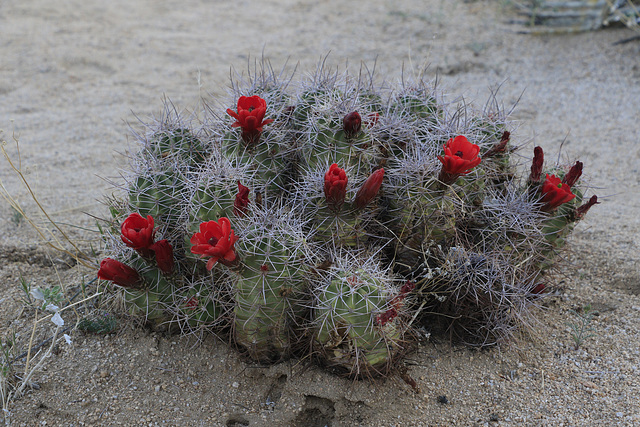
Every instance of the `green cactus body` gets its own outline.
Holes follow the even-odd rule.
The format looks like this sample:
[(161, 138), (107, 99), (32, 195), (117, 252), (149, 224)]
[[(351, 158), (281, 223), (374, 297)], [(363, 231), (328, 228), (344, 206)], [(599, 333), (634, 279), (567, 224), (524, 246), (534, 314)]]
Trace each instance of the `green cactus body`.
[(354, 247), (365, 244), (367, 237), (365, 226), (366, 222), (361, 215), (352, 208), (350, 203), (345, 203), (339, 213), (324, 207), (314, 214), (315, 219), (313, 231), (313, 235), (314, 241), (323, 242), (331, 242), (331, 246), (336, 247)]
[(576, 196), (574, 199), (560, 206), (555, 212), (545, 219), (542, 225), (542, 232), (549, 247), (543, 249), (541, 252), (544, 256), (544, 260), (540, 264), (540, 270), (547, 270), (553, 266), (556, 253), (565, 246), (567, 238), (573, 230), (575, 226), (575, 219), (574, 215), (575, 209), (582, 203), (582, 192), (574, 187), (573, 192)]
[(198, 328), (213, 328), (218, 329), (224, 326), (225, 319), (221, 316), (226, 312), (225, 307), (226, 293), (229, 293), (225, 286), (220, 285), (227, 282), (218, 274), (214, 275), (208, 274), (190, 286), (178, 293), (177, 297), (180, 301), (180, 314), (188, 323), (191, 327)]
[(166, 224), (170, 226), (175, 226), (178, 222), (182, 213), (181, 208), (183, 181), (176, 176), (176, 173), (168, 171), (163, 171), (156, 173), (151, 172), (138, 176), (129, 192), (129, 201), (133, 211), (145, 216), (152, 215), (158, 224)]
[[(456, 211), (455, 193), (443, 186), (437, 179), (433, 178), (423, 183), (417, 180), (401, 185), (395, 185), (389, 212), (389, 226), (393, 232), (394, 244), (392, 256), (396, 265), (396, 271), (408, 274), (419, 266), (424, 261), (423, 250), (434, 245), (449, 246), (456, 236)], [(449, 194), (453, 192), (454, 200)]]
[(430, 119), (432, 120), (441, 113), (441, 109), (435, 97), (427, 93), (423, 90), (410, 90), (399, 96), (396, 102), (394, 109), (400, 112), (408, 113), (419, 119)]
[(293, 338), (292, 331), (300, 310), (299, 301), (304, 282), (304, 272), (301, 262), (300, 254), (290, 236), (277, 230), (254, 226), (246, 230), (236, 245), (241, 266), (235, 272), (235, 305), (234, 335), (236, 343), (245, 350), (252, 360), (266, 362), (283, 359), (290, 356)]
[[(576, 213), (581, 194), (549, 215), (543, 211), (537, 179), (520, 175), (514, 161), (517, 144), (507, 149), (507, 113), (491, 101), (481, 114), (462, 101), (442, 102), (433, 84), (403, 81), (402, 86), (378, 86), (364, 74), (342, 76), (324, 67), (292, 91), (293, 80), (281, 81), (267, 65), (249, 74), (248, 81), (233, 81), (233, 99), (226, 99), (227, 112), (205, 108), (184, 122), (169, 105), (162, 118), (137, 135), (141, 150), (133, 154), (124, 197), (108, 201), (114, 219), (103, 232), (107, 249), (136, 268), (144, 278), (144, 288), (123, 290), (127, 313), (146, 317), (152, 324), (178, 324), (182, 330), (211, 330), (227, 332), (250, 359), (263, 363), (288, 358), (298, 346), (316, 349), (325, 363), (359, 377), (385, 372), (402, 356), (413, 336), (404, 319), (432, 328), (427, 311), (436, 311), (480, 336), (509, 334), (527, 311), (540, 270), (553, 265), (575, 223), (590, 206)], [(136, 253), (121, 240), (119, 225), (133, 212), (155, 218), (154, 240), (138, 250), (150, 260), (135, 259)], [(418, 281), (417, 305), (399, 304), (395, 282)], [(175, 263), (170, 276), (162, 276), (155, 263), (166, 266), (170, 242)], [(200, 224), (224, 218), (225, 229), (214, 229)], [(194, 239), (204, 260), (191, 253), (193, 233), (201, 233)], [(474, 145), (479, 146), (482, 160), (478, 162)], [(457, 316), (469, 307), (472, 314)]]
[(154, 134), (150, 141), (150, 151), (157, 159), (168, 159), (176, 156), (178, 161), (191, 166), (198, 165), (206, 160), (207, 154), (203, 144), (188, 128), (178, 128), (161, 132)]
[(315, 338), (316, 346), (321, 356), (328, 365), (347, 371), (352, 376), (358, 377), (383, 373), (388, 370), (394, 357), (403, 347), (403, 336), (400, 317), (383, 323), (376, 319), (389, 310), (396, 310), (389, 304), (393, 296), (393, 291), (385, 278), (372, 276), (363, 269), (357, 269), (334, 271), (329, 282), (322, 286), (317, 294), (314, 323), (318, 326)]
[(278, 133), (266, 130), (262, 134), (258, 143), (248, 146), (244, 142), (240, 135), (241, 131), (232, 131), (224, 137), (222, 145), (223, 155), (231, 164), (245, 169), (255, 174), (253, 182), (256, 189), (261, 192), (268, 191), (274, 195), (279, 194), (286, 184), (288, 175), (291, 171), (289, 167), (293, 150), (291, 146), (292, 140), (277, 137)]
[(124, 293), (124, 301), (128, 314), (135, 317), (141, 317), (156, 327), (168, 324), (172, 319), (171, 311), (169, 308), (172, 301), (173, 291), (175, 287), (161, 271), (154, 266), (150, 266), (149, 262), (136, 255), (132, 260), (130, 264), (139, 273), (143, 280), (144, 284), (144, 288), (140, 289), (123, 289)]

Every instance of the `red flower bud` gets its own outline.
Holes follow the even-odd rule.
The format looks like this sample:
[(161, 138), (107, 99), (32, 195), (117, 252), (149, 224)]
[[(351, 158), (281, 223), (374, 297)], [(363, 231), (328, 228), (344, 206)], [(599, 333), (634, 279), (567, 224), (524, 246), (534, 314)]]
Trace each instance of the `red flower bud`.
[(400, 293), (400, 297), (401, 295), (403, 299), (406, 295), (407, 294), (415, 289), (415, 283), (414, 283), (409, 280), (407, 280), (407, 281), (401, 288)]
[(190, 310), (195, 310), (199, 306), (199, 302), (197, 298), (195, 297), (190, 297), (185, 303), (185, 308), (189, 309)]
[(390, 321), (391, 321), (396, 317), (398, 316), (398, 313), (396, 309), (392, 307), (383, 313), (379, 314), (376, 318), (376, 322), (377, 322), (379, 326), (383, 326)]
[(438, 158), (443, 165), (439, 176), (439, 180), (446, 184), (450, 184), (456, 181), (460, 175), (465, 175), (480, 163), (482, 158), (478, 157), (479, 150), (479, 146), (469, 142), (465, 136), (460, 135), (451, 139), (443, 146), (444, 150), (444, 156), (438, 156)]
[(372, 112), (368, 114), (366, 118), (365, 123), (368, 128), (370, 128), (374, 126), (378, 123), (379, 119), (379, 113), (377, 112)]
[(538, 295), (543, 293), (546, 292), (546, 285), (543, 283), (538, 283), (540, 284), (535, 285), (533, 289), (531, 291), (532, 294), (534, 294)]
[(415, 287), (415, 283), (411, 282), (412, 281), (407, 280), (407, 282), (402, 286), (398, 295), (397, 295), (391, 300), (390, 305), (398, 310), (401, 306), (403, 301), (409, 292), (410, 293)]
[(240, 217), (245, 216), (249, 202), (249, 188), (242, 185), (238, 180), (238, 192), (235, 198), (234, 203), (234, 207), (233, 212), (236, 216)]
[(237, 108), (237, 113), (230, 109), (227, 109), (227, 113), (237, 120), (232, 125), (232, 127), (241, 127), (243, 141), (248, 145), (254, 144), (258, 142), (261, 134), (263, 126), (273, 122), (273, 119), (264, 120), (267, 105), (265, 100), (257, 96), (245, 97), (247, 96), (241, 96), (238, 101)]
[(210, 221), (200, 224), (200, 231), (194, 234), (190, 240), (193, 246), (190, 251), (194, 254), (202, 255), (200, 257), (211, 257), (207, 263), (207, 269), (210, 271), (218, 260), (223, 260), (220, 262), (232, 263), (236, 258), (236, 254), (234, 248), (234, 243), (238, 240), (230, 226), (230, 221), (225, 216), (216, 221)]
[(596, 195), (593, 195), (589, 200), (588, 202), (582, 205), (575, 210), (574, 216), (576, 221), (582, 219), (584, 216), (592, 206), (599, 203)]
[(539, 183), (541, 180), (541, 176), (544, 159), (543, 149), (539, 146), (534, 148), (534, 157), (532, 162), (531, 171), (528, 181), (530, 183)]
[(577, 161), (574, 166), (572, 166), (568, 173), (564, 177), (562, 181), (564, 183), (571, 187), (575, 184), (582, 174), (583, 162)]
[(156, 262), (159, 269), (165, 274), (169, 274), (173, 271), (174, 265), (173, 249), (169, 242), (165, 239), (157, 242), (152, 245), (150, 249), (154, 251), (155, 255)]
[(346, 193), (346, 188), (348, 180), (345, 171), (336, 164), (334, 162), (325, 174), (324, 179), (324, 192), (327, 204), (331, 209), (338, 212), (344, 202)]
[(362, 209), (367, 205), (375, 198), (378, 193), (382, 183), (384, 175), (384, 169), (380, 168), (371, 174), (364, 183), (357, 193), (354, 200), (354, 205), (356, 209)]
[(152, 254), (149, 248), (153, 244), (154, 238), (154, 220), (152, 216), (148, 215), (145, 220), (139, 213), (131, 213), (121, 225), (121, 239), (126, 245), (136, 250), (144, 257), (150, 257)]
[(571, 188), (566, 184), (561, 182), (560, 178), (553, 175), (546, 174), (546, 178), (541, 188), (543, 207), (542, 205), (542, 210), (546, 212), (551, 212), (561, 205), (575, 198), (575, 195), (571, 193)]
[(361, 129), (362, 120), (360, 115), (356, 110), (346, 115), (343, 119), (343, 127), (345, 134), (347, 138), (353, 138), (357, 136)]
[(142, 280), (136, 270), (116, 260), (110, 258), (106, 258), (101, 261), (99, 270), (97, 274), (98, 278), (111, 281), (115, 284), (127, 288), (138, 289), (142, 288)]

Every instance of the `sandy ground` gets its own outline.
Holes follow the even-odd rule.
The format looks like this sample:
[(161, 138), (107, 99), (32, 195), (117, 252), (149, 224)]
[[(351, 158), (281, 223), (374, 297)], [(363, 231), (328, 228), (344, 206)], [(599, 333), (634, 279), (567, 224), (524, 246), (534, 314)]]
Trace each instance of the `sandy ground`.
[[(424, 344), (410, 358), (410, 372), (422, 389), (418, 395), (400, 380), (353, 382), (292, 363), (263, 368), (243, 364), (223, 343), (207, 340), (199, 347), (189, 340), (162, 336), (128, 327), (115, 336), (100, 337), (71, 331), (72, 345), (61, 345), (35, 380), (40, 386), (9, 405), (14, 425), (250, 425), (339, 426), (364, 425), (632, 425), (640, 423), (640, 354), (637, 331), (640, 320), (640, 65), (640, 44), (611, 45), (632, 34), (626, 29), (615, 29), (574, 35), (534, 36), (517, 33), (521, 28), (508, 22), (515, 17), (502, 1), (420, 0), (317, 1), (273, 0), (206, 1), (142, 0), (136, 1), (10, 0), (0, 3), (0, 127), (14, 157), (13, 135), (19, 136), (23, 168), (41, 202), (59, 223), (75, 225), (67, 231), (86, 249), (96, 239), (94, 215), (104, 215), (100, 199), (112, 189), (104, 178), (117, 179), (129, 135), (128, 124), (160, 113), (164, 96), (180, 108), (193, 109), (225, 92), (231, 66), (240, 71), (263, 52), (276, 68), (298, 65), (300, 72), (312, 72), (323, 55), (336, 67), (359, 68), (363, 61), (391, 81), (428, 63), (427, 78), (438, 76), (445, 91), (481, 105), (492, 88), (501, 85), (498, 97), (508, 106), (520, 100), (513, 116), (519, 123), (513, 142), (542, 145), (550, 159), (583, 160), (588, 181), (604, 203), (593, 209), (575, 232), (564, 276), (558, 278), (560, 291), (541, 315), (536, 336), (499, 349), (475, 351), (436, 341)], [(19, 276), (41, 287), (63, 282), (70, 289), (91, 272), (72, 270), (41, 254), (41, 242), (25, 221), (19, 223), (7, 203), (0, 201), (0, 327), (3, 335), (17, 329), (24, 345), (34, 316), (20, 302)], [(596, 333), (575, 352), (568, 324), (576, 319), (570, 310), (590, 304), (598, 311), (592, 323)], [(0, 180), (34, 218), (38, 211), (4, 160), (0, 168)], [(43, 326), (34, 337), (38, 343), (52, 332)]]

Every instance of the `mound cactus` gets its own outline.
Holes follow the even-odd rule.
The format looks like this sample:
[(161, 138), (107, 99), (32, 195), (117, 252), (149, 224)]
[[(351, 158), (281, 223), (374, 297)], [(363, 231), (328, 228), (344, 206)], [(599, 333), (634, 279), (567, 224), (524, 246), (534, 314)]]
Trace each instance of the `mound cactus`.
[(232, 338), (240, 352), (257, 363), (272, 363), (310, 350), (322, 364), (354, 377), (387, 374), (412, 347), (417, 324), (433, 331), (438, 320), (467, 343), (485, 345), (501, 342), (528, 323), (524, 321), (549, 288), (544, 272), (553, 266), (569, 232), (597, 201), (596, 195), (580, 206), (584, 191), (579, 185), (583, 166), (545, 168), (542, 149), (535, 147), (530, 175), (523, 177), (514, 159), (508, 118), (502, 110), (475, 111), (470, 105), (445, 104), (433, 87), (422, 81), (391, 89), (322, 70), (294, 90), (290, 79), (280, 80), (267, 66), (249, 81), (236, 82), (225, 111), (206, 110), (206, 117), (183, 119), (172, 109), (138, 135), (141, 150), (131, 154), (131, 166), (120, 195), (108, 201), (113, 220), (103, 230), (107, 257), (102, 261), (98, 277), (112, 282), (129, 314), (143, 317), (153, 325), (178, 325), (182, 332), (205, 329)]

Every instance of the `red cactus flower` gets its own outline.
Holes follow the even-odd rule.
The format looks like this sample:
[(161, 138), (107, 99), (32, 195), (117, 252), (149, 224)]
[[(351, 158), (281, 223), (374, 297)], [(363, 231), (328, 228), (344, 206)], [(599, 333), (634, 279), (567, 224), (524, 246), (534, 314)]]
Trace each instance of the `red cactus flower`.
[(528, 181), (531, 185), (532, 184), (540, 183), (544, 159), (544, 155), (542, 147), (534, 147), (534, 157), (532, 162), (530, 175)]
[(231, 263), (236, 259), (236, 254), (234, 248), (234, 243), (238, 240), (230, 226), (230, 221), (225, 216), (216, 221), (209, 221), (200, 224), (200, 231), (196, 233), (191, 237), (190, 241), (193, 246), (190, 251), (194, 254), (201, 255), (201, 257), (211, 257), (207, 263), (207, 269), (211, 270), (216, 262)]
[(405, 284), (401, 288), (399, 293), (390, 301), (390, 305), (398, 310), (402, 306), (402, 302), (409, 293), (415, 288), (415, 283), (411, 282), (412, 281), (407, 280)]
[(580, 206), (575, 210), (574, 215), (575, 221), (582, 219), (592, 206), (596, 204), (599, 204), (598, 199), (596, 195), (593, 195), (586, 203)]
[(367, 115), (367, 116), (365, 120), (365, 123), (368, 128), (370, 128), (374, 126), (378, 123), (380, 117), (378, 112), (372, 112)]
[(238, 101), (237, 108), (237, 112), (227, 108), (227, 113), (237, 120), (232, 125), (232, 127), (241, 127), (243, 141), (248, 145), (257, 143), (262, 132), (263, 126), (273, 122), (273, 119), (264, 120), (267, 105), (265, 100), (257, 96), (245, 97), (247, 96), (241, 96)]
[(199, 303), (198, 299), (194, 296), (191, 296), (185, 303), (185, 308), (189, 309), (190, 310), (194, 310), (198, 308), (199, 304)]
[(478, 155), (480, 149), (478, 145), (470, 143), (465, 136), (460, 135), (449, 140), (444, 146), (444, 156), (437, 156), (443, 166), (440, 173), (439, 179), (446, 184), (452, 184), (461, 175), (465, 175), (480, 163), (481, 159)]
[(152, 254), (149, 248), (154, 243), (154, 220), (152, 216), (148, 215), (145, 220), (139, 213), (131, 213), (121, 225), (121, 239), (126, 245), (136, 250), (144, 257), (150, 257)]
[(577, 161), (574, 166), (572, 166), (568, 173), (564, 177), (562, 181), (564, 183), (571, 187), (576, 183), (582, 174), (583, 162)]
[(101, 261), (99, 270), (97, 274), (99, 279), (111, 281), (115, 284), (127, 288), (138, 289), (142, 287), (142, 280), (137, 271), (119, 261), (110, 258), (106, 258)]
[(381, 328), (383, 326), (397, 317), (398, 315), (397, 309), (393, 307), (382, 313), (376, 316), (376, 321)]
[(353, 202), (356, 209), (362, 209), (367, 205), (375, 198), (378, 193), (382, 183), (384, 175), (384, 169), (380, 168), (371, 174), (367, 179), (362, 186), (358, 191)]
[(233, 212), (235, 216), (241, 217), (245, 215), (249, 204), (249, 188), (243, 185), (238, 180), (238, 192), (235, 197), (234, 204)]
[(543, 207), (542, 205), (542, 210), (546, 212), (551, 212), (561, 205), (575, 198), (575, 195), (571, 193), (571, 188), (566, 184), (561, 182), (560, 178), (553, 175), (546, 174), (546, 178), (541, 188)]
[(537, 283), (531, 291), (532, 294), (538, 295), (546, 292), (547, 291), (546, 286), (544, 283)]
[(409, 293), (415, 289), (415, 283), (410, 281), (411, 280), (407, 280), (406, 282), (401, 288), (399, 295), (403, 298)]
[(334, 163), (325, 174), (324, 179), (324, 192), (327, 204), (331, 209), (338, 212), (344, 202), (346, 194), (346, 188), (348, 179), (344, 170)]
[(360, 115), (356, 110), (346, 115), (343, 119), (343, 127), (345, 134), (347, 138), (353, 138), (357, 136), (361, 129), (362, 120)]
[(174, 266), (174, 262), (173, 249), (170, 243), (165, 239), (163, 239), (153, 244), (150, 248), (155, 254), (156, 263), (158, 267), (162, 272), (166, 274), (170, 274), (173, 270)]

